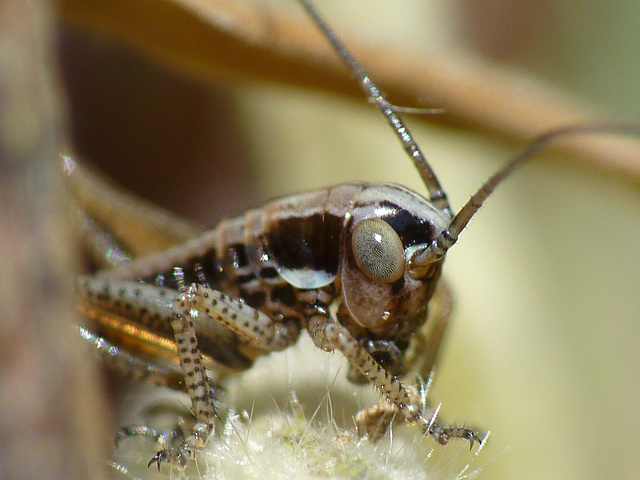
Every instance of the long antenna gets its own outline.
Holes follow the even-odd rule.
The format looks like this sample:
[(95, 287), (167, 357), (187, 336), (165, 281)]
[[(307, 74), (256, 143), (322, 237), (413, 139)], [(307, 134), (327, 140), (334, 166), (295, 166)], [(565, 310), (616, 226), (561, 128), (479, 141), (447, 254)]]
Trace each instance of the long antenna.
[(448, 226), (429, 246), (415, 251), (410, 260), (409, 267), (413, 274), (419, 278), (423, 272), (428, 270), (430, 264), (443, 258), (449, 248), (456, 243), (458, 236), (498, 185), (519, 165), (526, 160), (534, 156), (553, 142), (564, 136), (599, 133), (628, 134), (640, 135), (640, 126), (622, 123), (610, 122), (606, 123), (576, 124), (562, 127), (545, 132), (537, 137), (486, 181), (461, 209)]
[(356, 77), (368, 98), (377, 106), (393, 129), (400, 140), (404, 149), (415, 165), (429, 193), (429, 199), (434, 206), (448, 215), (452, 217), (452, 212), (446, 195), (435, 173), (427, 162), (426, 158), (413, 138), (410, 131), (396, 112), (396, 108), (388, 101), (371, 79), (349, 52), (331, 28), (307, 0), (298, 0), (307, 12), (328, 39), (334, 49)]
[[(414, 250), (409, 262), (409, 269), (417, 279), (430, 270), (429, 265), (442, 259), (449, 248), (455, 244), (459, 235), (494, 190), (519, 164), (535, 155), (551, 143), (563, 136), (598, 133), (631, 134), (640, 135), (640, 126), (611, 122), (607, 123), (575, 124), (550, 130), (540, 135), (486, 181), (454, 217), (448, 227), (426, 247)], [(346, 48), (335, 33), (307, 0), (298, 0), (327, 38), (334, 49), (356, 77), (368, 98), (375, 104), (385, 117), (402, 143), (404, 149), (412, 160), (429, 192), (429, 200), (440, 210), (451, 217), (453, 216), (447, 197), (436, 176), (405, 124), (397, 114), (400, 110), (389, 102)]]

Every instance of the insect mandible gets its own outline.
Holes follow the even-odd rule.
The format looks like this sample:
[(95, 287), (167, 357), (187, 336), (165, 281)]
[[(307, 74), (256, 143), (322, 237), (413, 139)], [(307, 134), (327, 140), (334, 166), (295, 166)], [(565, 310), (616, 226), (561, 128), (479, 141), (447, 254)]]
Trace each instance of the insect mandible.
[[(161, 450), (149, 464), (168, 462), (183, 466), (211, 434), (217, 414), (210, 385), (226, 375), (249, 368), (257, 357), (292, 345), (304, 329), (320, 349), (341, 352), (351, 364), (350, 380), (372, 382), (389, 402), (388, 410), (366, 409), (358, 416), (358, 425), (374, 439), (385, 420), (397, 415), (445, 445), (452, 437), (481, 442), (482, 436), (472, 429), (442, 425), (432, 412), (424, 411), (414, 389), (398, 380), (418, 363), (411, 346), (428, 317), (428, 304), (436, 292), (445, 254), (494, 188), (522, 161), (554, 139), (564, 134), (604, 130), (601, 126), (569, 127), (548, 132), (532, 143), (529, 148), (492, 176), (454, 216), (442, 186), (396, 111), (311, 6), (299, 0), (393, 128), (416, 167), (429, 193), (428, 200), (400, 185), (357, 183), (342, 184), (275, 200), (236, 219), (223, 221), (213, 231), (203, 232), (136, 201), (137, 217), (154, 224), (146, 236), (157, 244), (148, 255), (131, 247), (131, 235), (119, 220), (125, 215), (91, 203), (89, 191), (96, 181), (92, 173), (68, 160), (71, 187), (85, 211), (84, 226), (88, 242), (100, 259), (112, 267), (78, 280), (79, 309), (93, 321), (94, 330), (82, 332), (91, 340), (99, 339), (120, 346), (120, 354), (110, 360), (126, 370), (189, 392), (197, 422), (192, 433), (177, 450)], [(335, 303), (337, 315), (333, 316), (329, 308)], [(114, 203), (126, 204), (130, 200), (114, 199)], [(432, 359), (422, 365), (429, 372)], [(132, 209), (122, 204), (121, 213)]]

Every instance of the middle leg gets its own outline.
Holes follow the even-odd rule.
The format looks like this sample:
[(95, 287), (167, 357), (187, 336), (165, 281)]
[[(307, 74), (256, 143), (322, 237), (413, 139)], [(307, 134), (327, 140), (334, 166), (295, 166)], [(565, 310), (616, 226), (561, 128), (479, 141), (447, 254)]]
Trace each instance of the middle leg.
[[(400, 415), (408, 424), (417, 424), (425, 435), (431, 435), (439, 443), (443, 445), (448, 443), (451, 438), (458, 438), (467, 439), (472, 447), (475, 441), (481, 442), (482, 438), (478, 433), (470, 429), (453, 426), (443, 426), (436, 420), (437, 408), (428, 412), (423, 411), (424, 403), (421, 396), (415, 387), (406, 388), (397, 378), (388, 373), (350, 333), (345, 327), (333, 321), (327, 316), (318, 315), (309, 319), (307, 327), (310, 335), (316, 346), (328, 351), (338, 350), (346, 357), (348, 361), (379, 389), (386, 399), (385, 405), (376, 412), (372, 410), (356, 418), (361, 422), (361, 426), (373, 441), (381, 436), (380, 432), (384, 433), (388, 424), (396, 415)], [(373, 409), (379, 406), (374, 405)]]

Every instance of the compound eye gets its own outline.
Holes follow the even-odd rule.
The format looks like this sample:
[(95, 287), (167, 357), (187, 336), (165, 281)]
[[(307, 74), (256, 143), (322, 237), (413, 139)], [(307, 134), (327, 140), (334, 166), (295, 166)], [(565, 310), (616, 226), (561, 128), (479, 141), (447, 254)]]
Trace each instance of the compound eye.
[(378, 218), (369, 218), (361, 221), (355, 226), (351, 241), (353, 253), (357, 264), (363, 272), (373, 280), (385, 283), (392, 283), (401, 278), (404, 272), (405, 264), (404, 248), (398, 235), (388, 223)]

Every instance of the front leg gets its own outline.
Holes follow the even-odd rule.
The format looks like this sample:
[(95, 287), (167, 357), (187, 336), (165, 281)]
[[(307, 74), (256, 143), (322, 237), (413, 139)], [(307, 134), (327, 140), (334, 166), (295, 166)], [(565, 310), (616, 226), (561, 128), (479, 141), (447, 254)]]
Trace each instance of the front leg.
[(417, 424), (425, 435), (431, 435), (440, 444), (447, 444), (451, 438), (460, 438), (467, 439), (472, 447), (475, 441), (482, 442), (481, 436), (473, 430), (453, 426), (447, 427), (442, 426), (436, 419), (437, 409), (427, 415), (422, 410), (423, 403), (415, 388), (407, 389), (402, 383), (380, 366), (364, 347), (353, 337), (345, 327), (332, 321), (328, 316), (318, 315), (309, 319), (307, 328), (315, 345), (327, 351), (339, 350), (355, 368), (359, 370), (367, 379), (377, 387), (385, 397), (386, 401), (374, 406), (360, 414), (357, 420), (373, 440), (379, 438), (386, 429), (390, 421), (399, 413), (408, 424)]
[(149, 462), (148, 466), (156, 463), (159, 471), (162, 462), (167, 461), (181, 468), (185, 467), (189, 458), (193, 456), (196, 450), (202, 448), (214, 429), (214, 421), (218, 417), (214, 404), (214, 400), (207, 375), (204, 368), (202, 354), (198, 348), (196, 334), (191, 314), (191, 301), (189, 293), (181, 293), (175, 301), (171, 321), (178, 350), (178, 354), (182, 371), (184, 375), (186, 389), (192, 402), (193, 412), (197, 422), (191, 433), (177, 450), (164, 449), (158, 452)]
[(311, 338), (316, 346), (327, 351), (339, 350), (355, 368), (359, 370), (367, 379), (377, 387), (385, 397), (397, 407), (407, 422), (416, 423), (420, 421), (421, 417), (420, 410), (411, 399), (405, 387), (382, 367), (375, 360), (359, 342), (353, 338), (347, 329), (326, 316), (318, 315), (309, 319), (307, 328)]
[(292, 344), (297, 336), (297, 331), (291, 331), (291, 327), (275, 323), (265, 314), (221, 292), (207, 288), (197, 284), (193, 284), (175, 300), (171, 322), (178, 348), (178, 354), (188, 393), (192, 402), (193, 410), (197, 422), (191, 434), (176, 451), (166, 449), (158, 452), (149, 462), (149, 466), (157, 462), (158, 470), (162, 462), (167, 461), (179, 467), (184, 467), (197, 449), (202, 448), (214, 429), (214, 421), (218, 416), (215, 410), (213, 396), (203, 364), (202, 355), (198, 347), (195, 328), (192, 318), (192, 310), (198, 311), (214, 321), (223, 325), (236, 334), (240, 342), (246, 346), (265, 352), (280, 350)]

